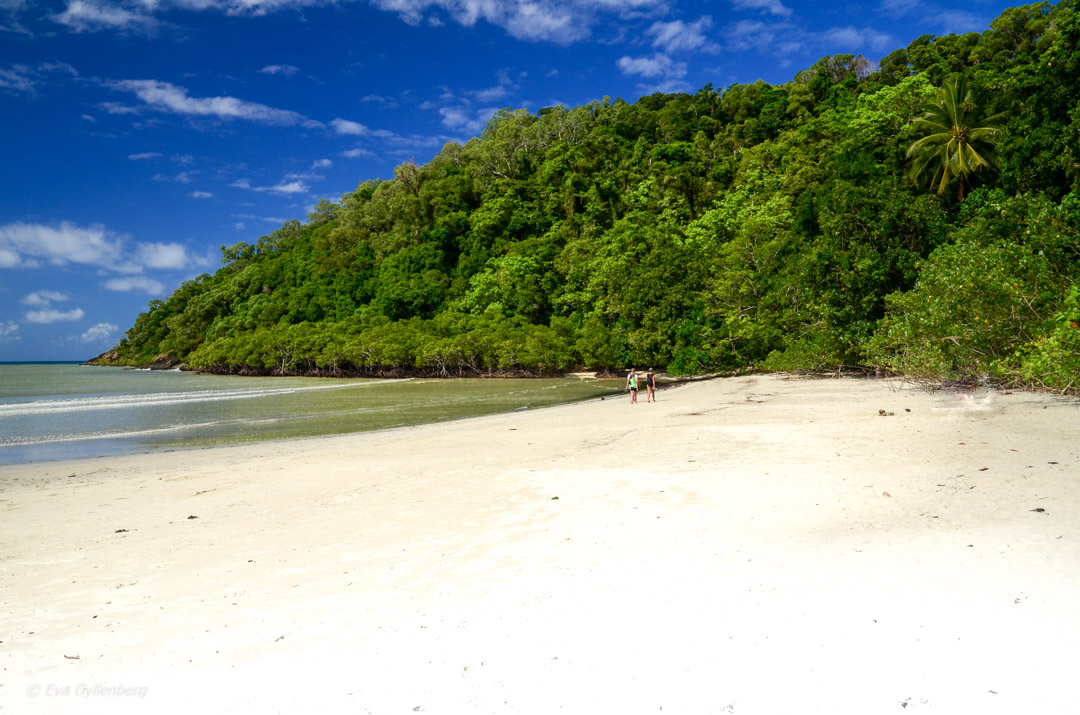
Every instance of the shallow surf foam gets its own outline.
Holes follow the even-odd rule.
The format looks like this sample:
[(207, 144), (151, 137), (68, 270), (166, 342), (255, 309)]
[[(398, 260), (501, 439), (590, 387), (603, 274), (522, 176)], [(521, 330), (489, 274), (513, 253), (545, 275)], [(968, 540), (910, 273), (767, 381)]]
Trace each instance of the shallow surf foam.
[(412, 378), (326, 385), (322, 386), (304, 386), (265, 388), (148, 393), (76, 398), (46, 399), (0, 404), (0, 418), (5, 417), (96, 410), (127, 409), (148, 406), (163, 406), (180, 404), (257, 398), (317, 391), (369, 386), (407, 381)]

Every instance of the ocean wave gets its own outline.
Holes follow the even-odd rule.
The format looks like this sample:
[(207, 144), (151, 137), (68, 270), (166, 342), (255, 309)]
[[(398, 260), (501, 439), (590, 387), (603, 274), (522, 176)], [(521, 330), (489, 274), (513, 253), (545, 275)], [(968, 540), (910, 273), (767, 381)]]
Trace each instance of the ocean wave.
[[(173, 432), (200, 432), (204, 435), (233, 435), (238, 437), (250, 434), (253, 427), (285, 423), (299, 424), (321, 420), (326, 421), (363, 414), (368, 415), (387, 412), (391, 413), (401, 411), (400, 405), (372, 408), (362, 407), (345, 410), (322, 411), (317, 413), (235, 418), (187, 423), (182, 422), (155, 427), (133, 428), (87, 432), (75, 432), (64, 434), (47, 434), (0, 439), (0, 449), (37, 446), (52, 444), (115, 439), (122, 440), (145, 437)], [(326, 434), (337, 434), (332, 431)]]
[(207, 402), (260, 398), (315, 391), (339, 389), (354, 387), (368, 387), (388, 383), (408, 381), (409, 377), (400, 379), (327, 385), (258, 388), (130, 394), (64, 399), (38, 400), (0, 404), (0, 418), (16, 416), (36, 415), (84, 411), (126, 409)]
[(22, 447), (47, 444), (94, 440), (115, 439), (119, 440), (193, 429), (220, 427), (224, 421), (212, 421), (199, 423), (179, 424), (153, 428), (66, 434), (60, 435), (41, 435), (29, 437), (22, 437), (0, 441), (0, 448), (11, 447)]

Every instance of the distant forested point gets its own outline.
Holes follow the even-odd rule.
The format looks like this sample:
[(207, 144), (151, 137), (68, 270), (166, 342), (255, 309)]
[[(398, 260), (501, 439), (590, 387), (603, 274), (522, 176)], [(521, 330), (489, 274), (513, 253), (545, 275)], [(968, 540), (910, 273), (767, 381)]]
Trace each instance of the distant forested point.
[(389, 180), (365, 181), (337, 203), (322, 200), (303, 223), (293, 220), (255, 242), (222, 247), (222, 268), (184, 283), (166, 301), (155, 300), (99, 364), (176, 364), (216, 373), (352, 375), (554, 374), (575, 369), (612, 370), (634, 365), (680, 374), (748, 370), (815, 370), (860, 367), (929, 380), (994, 381), (1074, 392), (1080, 388), (1080, 90), (1080, 17), (1073, 1), (1009, 8), (982, 33), (922, 37), (873, 64), (861, 56), (829, 55), (778, 87), (763, 82), (647, 96), (634, 103), (606, 99), (583, 106), (499, 111), (476, 140), (448, 144), (428, 164), (403, 163)]

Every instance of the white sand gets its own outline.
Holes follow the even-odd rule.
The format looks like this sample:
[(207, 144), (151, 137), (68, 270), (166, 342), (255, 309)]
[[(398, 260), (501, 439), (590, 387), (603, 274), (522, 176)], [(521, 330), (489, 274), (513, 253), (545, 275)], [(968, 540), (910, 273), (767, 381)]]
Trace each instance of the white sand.
[(1024, 393), (928, 394), (875, 381), (749, 377), (698, 383), (660, 392), (660, 403), (631, 406), (622, 398), (387, 432), (271, 444), (4, 468), (0, 480), (0, 711), (14, 713), (555, 713), (1080, 713), (1075, 663), (1080, 644), (1080, 411), (1075, 402)]

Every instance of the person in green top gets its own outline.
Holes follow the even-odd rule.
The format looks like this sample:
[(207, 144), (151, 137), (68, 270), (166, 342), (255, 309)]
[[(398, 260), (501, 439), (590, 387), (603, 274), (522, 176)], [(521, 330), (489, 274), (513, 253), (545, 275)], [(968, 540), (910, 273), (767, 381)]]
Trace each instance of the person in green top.
[(636, 404), (637, 400), (637, 394), (638, 390), (637, 383), (637, 377), (635, 369), (631, 367), (627, 377), (626, 388), (630, 393), (630, 400), (631, 404)]

